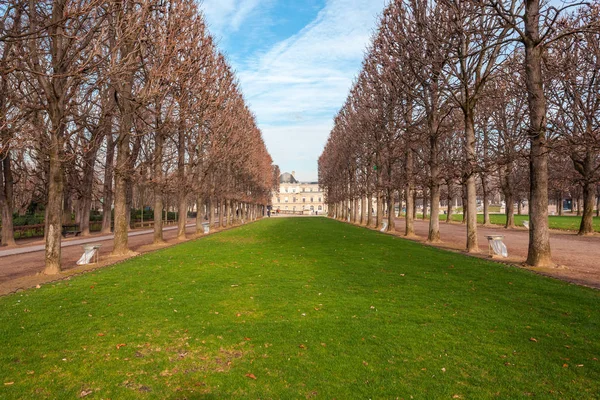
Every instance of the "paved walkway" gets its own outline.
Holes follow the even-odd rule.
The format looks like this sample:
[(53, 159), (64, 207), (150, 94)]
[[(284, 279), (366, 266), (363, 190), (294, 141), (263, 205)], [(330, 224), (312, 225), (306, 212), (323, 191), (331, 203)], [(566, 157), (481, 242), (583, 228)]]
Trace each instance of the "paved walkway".
[[(83, 270), (107, 265), (119, 261), (127, 257), (117, 257), (110, 255), (113, 248), (113, 235), (94, 234), (88, 237), (63, 239), (61, 243), (61, 262), (64, 273), (56, 277), (40, 277), (39, 273), (43, 270), (45, 262), (45, 249), (43, 240), (27, 241), (13, 248), (0, 250), (0, 294), (10, 292), (15, 288), (28, 287), (37, 279), (41, 282), (63, 278), (67, 275)], [(163, 228), (163, 235), (166, 245), (153, 245), (153, 229), (138, 230), (129, 232), (128, 246), (134, 252), (147, 252), (171, 244), (177, 243), (177, 226), (173, 225)], [(98, 243), (102, 244), (99, 254), (99, 265), (77, 266), (76, 262), (83, 253), (81, 245), (88, 243)], [(195, 223), (187, 223), (186, 228), (186, 234), (190, 237), (195, 236)]]
[[(95, 236), (69, 240), (64, 238), (61, 242), (61, 248), (62, 248), (90, 243), (106, 241), (114, 239), (114, 234), (109, 235)], [(5, 250), (0, 250), (0, 257), (3, 257), (28, 253), (36, 252), (45, 250), (45, 244), (39, 244), (35, 245), (25, 245)], [(132, 231), (128, 233), (128, 237), (131, 237), (150, 234), (154, 232), (152, 229), (148, 230)], [(177, 229), (177, 226), (171, 226), (163, 228), (163, 232)], [(194, 227), (197, 225), (195, 224), (186, 224), (186, 229), (189, 227)]]

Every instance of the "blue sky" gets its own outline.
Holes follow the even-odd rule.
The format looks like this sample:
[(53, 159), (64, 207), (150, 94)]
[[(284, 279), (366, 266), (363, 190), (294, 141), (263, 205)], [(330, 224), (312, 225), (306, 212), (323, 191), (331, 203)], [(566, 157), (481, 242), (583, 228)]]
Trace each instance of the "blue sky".
[(317, 161), (333, 124), (333, 118), (345, 100), (354, 78), (359, 72), (365, 49), (377, 24), (378, 16), (385, 6), (386, 0), (204, 0), (201, 6), (205, 14), (210, 30), (235, 69), (248, 104), (256, 116), (269, 152), (282, 171), (296, 171), (296, 177), (303, 181), (317, 180)]

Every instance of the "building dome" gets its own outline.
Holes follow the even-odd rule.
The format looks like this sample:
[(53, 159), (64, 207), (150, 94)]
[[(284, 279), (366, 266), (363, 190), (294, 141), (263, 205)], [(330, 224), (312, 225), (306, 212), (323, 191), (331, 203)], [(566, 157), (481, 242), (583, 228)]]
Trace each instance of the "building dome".
[(298, 183), (298, 182), (294, 177), (292, 174), (286, 172), (282, 174), (281, 174), (279, 179), (280, 183)]

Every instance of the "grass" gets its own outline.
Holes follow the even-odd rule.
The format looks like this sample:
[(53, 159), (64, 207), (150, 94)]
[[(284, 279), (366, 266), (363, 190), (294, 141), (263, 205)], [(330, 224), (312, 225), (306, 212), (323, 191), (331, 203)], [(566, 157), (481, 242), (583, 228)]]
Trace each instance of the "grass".
[[(549, 225), (551, 229), (575, 231), (578, 231), (581, 221), (581, 216), (549, 216)], [(490, 222), (495, 225), (505, 225), (506, 221), (506, 214), (490, 214)], [(514, 217), (516, 226), (523, 226), (523, 221), (528, 221), (529, 219), (528, 215), (515, 215)], [(600, 232), (600, 217), (593, 217), (593, 224), (595, 232)], [(452, 221), (462, 221), (462, 214), (452, 214)], [(478, 223), (483, 224), (483, 214), (478, 214)], [(445, 221), (446, 219), (446, 214), (441, 214), (439, 219)], [(417, 217), (422, 219), (422, 214), (418, 214)]]
[(323, 218), (282, 218), (263, 221), (155, 252), (83, 276), (0, 298), (0, 398), (194, 399), (199, 398), (460, 398), (469, 399), (542, 397), (547, 398), (596, 398), (600, 390), (600, 292), (536, 275), (527, 271), (436, 249)]

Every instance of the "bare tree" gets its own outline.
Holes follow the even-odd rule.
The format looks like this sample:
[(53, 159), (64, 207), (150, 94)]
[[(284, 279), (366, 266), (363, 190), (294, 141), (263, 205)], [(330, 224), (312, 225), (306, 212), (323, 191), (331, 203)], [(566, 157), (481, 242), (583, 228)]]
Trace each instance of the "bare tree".
[[(581, 33), (564, 37), (552, 43), (547, 63), (553, 81), (548, 85), (549, 103), (551, 108), (550, 119), (554, 132), (561, 137), (557, 146), (571, 158), (574, 167), (578, 174), (583, 192), (583, 213), (578, 235), (589, 235), (594, 233), (593, 222), (593, 212), (596, 194), (595, 186), (600, 180), (600, 78), (600, 30), (596, 32), (583, 29)], [(594, 8), (581, 10), (564, 21), (566, 31), (573, 31), (590, 25), (600, 18), (600, 3)]]

